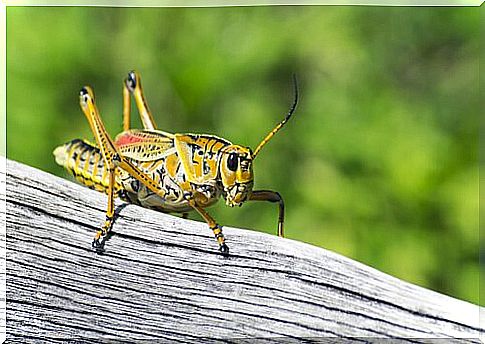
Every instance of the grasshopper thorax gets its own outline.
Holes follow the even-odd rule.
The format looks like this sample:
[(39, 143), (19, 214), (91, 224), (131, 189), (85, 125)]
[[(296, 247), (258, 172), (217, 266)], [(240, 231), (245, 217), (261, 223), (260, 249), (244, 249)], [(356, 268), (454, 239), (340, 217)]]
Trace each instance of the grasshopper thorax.
[(241, 206), (249, 197), (253, 187), (253, 173), (252, 166), (253, 154), (250, 148), (237, 145), (230, 145), (223, 148), (219, 165), (219, 171), (221, 180), (223, 187), (223, 197), (225, 198), (227, 206)]

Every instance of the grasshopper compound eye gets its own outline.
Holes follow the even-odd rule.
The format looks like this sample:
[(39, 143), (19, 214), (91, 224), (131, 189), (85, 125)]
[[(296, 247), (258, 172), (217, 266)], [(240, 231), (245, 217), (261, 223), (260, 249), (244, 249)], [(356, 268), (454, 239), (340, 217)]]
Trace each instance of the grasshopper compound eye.
[(228, 169), (232, 171), (236, 171), (238, 167), (238, 157), (236, 153), (230, 153), (228, 158), (227, 161), (227, 165)]
[(134, 71), (130, 71), (132, 72), (129, 72), (127, 77), (125, 80), (126, 85), (130, 92), (134, 92), (135, 89), (137, 84), (137, 79), (136, 74)]

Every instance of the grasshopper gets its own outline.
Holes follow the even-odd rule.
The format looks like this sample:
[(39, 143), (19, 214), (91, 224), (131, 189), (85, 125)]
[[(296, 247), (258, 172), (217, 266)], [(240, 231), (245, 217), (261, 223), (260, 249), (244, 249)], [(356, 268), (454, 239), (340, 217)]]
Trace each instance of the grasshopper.
[[(57, 163), (67, 169), (80, 182), (90, 188), (106, 193), (108, 197), (106, 220), (93, 239), (92, 248), (98, 253), (103, 251), (105, 242), (114, 220), (114, 199), (118, 197), (127, 202), (164, 212), (182, 213), (185, 218), (188, 212), (194, 210), (205, 220), (215, 237), (223, 254), (228, 254), (229, 250), (220, 226), (205, 209), (215, 203), (222, 196), (229, 207), (240, 206), (247, 201), (267, 201), (277, 203), (279, 207), (277, 236), (284, 237), (284, 201), (278, 192), (266, 190), (253, 190), (253, 162), (262, 148), (286, 123), (295, 111), (298, 101), (298, 86), (294, 76), (295, 99), (285, 118), (262, 140), (253, 152), (251, 148), (234, 144), (220, 137), (204, 134), (174, 134), (158, 130), (146, 101), (142, 88), (140, 75), (132, 70), (123, 82), (123, 131), (112, 140), (105, 128), (96, 105), (93, 91), (88, 85), (82, 88), (79, 95), (80, 106), (87, 119), (96, 140), (96, 144), (80, 139), (76, 139), (56, 148), (53, 153)], [(143, 125), (143, 129), (130, 129), (131, 97), (133, 96)]]

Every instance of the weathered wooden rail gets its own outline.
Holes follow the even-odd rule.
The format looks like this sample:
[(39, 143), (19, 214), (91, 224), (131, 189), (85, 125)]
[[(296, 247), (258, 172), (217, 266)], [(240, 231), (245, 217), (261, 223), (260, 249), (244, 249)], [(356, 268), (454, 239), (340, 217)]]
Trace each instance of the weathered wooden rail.
[(7, 339), (29, 342), (47, 342), (68, 339), (83, 342), (115, 339), (119, 342), (204, 342), (259, 343), (268, 342), (295, 343), (301, 341), (327, 343), (353, 342), (388, 343), (479, 343), (479, 339), (485, 332), (479, 321), (479, 307), (402, 281), (334, 253), (310, 245), (257, 232), (226, 227), (225, 232), (232, 251), (229, 257), (221, 256), (205, 224), (152, 211), (131, 205), (122, 206), (103, 255), (94, 254), (90, 248), (92, 236), (104, 218), (105, 196), (68, 181), (12, 161), (7, 161), (6, 205), (7, 209)]

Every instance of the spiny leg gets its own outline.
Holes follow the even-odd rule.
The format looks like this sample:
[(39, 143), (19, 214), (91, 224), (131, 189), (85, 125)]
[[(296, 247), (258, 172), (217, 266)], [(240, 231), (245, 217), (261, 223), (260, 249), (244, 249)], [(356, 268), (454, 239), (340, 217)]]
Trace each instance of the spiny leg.
[(104, 244), (108, 234), (113, 224), (114, 218), (114, 194), (113, 190), (115, 173), (115, 168), (109, 168), (108, 171), (109, 175), (108, 196), (108, 204), (106, 212), (106, 219), (104, 224), (101, 229), (97, 230), (97, 232), (93, 240), (92, 244), (92, 248), (99, 252), (103, 251)]
[(101, 119), (97, 108), (94, 102), (94, 92), (88, 87), (84, 87), (80, 93), (80, 105), (89, 123), (95, 137), (97, 143), (109, 172), (108, 202), (108, 206), (106, 214), (106, 221), (102, 228), (97, 233), (93, 242), (93, 247), (97, 250), (101, 250), (104, 243), (104, 239), (108, 233), (112, 225), (114, 217), (114, 187), (116, 168), (119, 167), (125, 170), (157, 194), (163, 197), (164, 193), (159, 187), (157, 183), (149, 176), (144, 173), (128, 160), (121, 155), (107, 132)]
[(229, 247), (225, 244), (225, 240), (224, 236), (222, 232), (222, 228), (203, 208), (196, 204), (196, 203), (193, 199), (189, 199), (189, 203), (204, 219), (210, 228), (213, 232), (216, 239), (219, 245), (219, 249), (222, 253), (226, 255), (229, 253)]
[(133, 94), (139, 113), (144, 129), (153, 130), (157, 129), (155, 122), (146, 102), (141, 84), (141, 79), (140, 74), (132, 70), (125, 79), (123, 93), (124, 105), (124, 109), (123, 113), (124, 117), (123, 124), (124, 122), (124, 131), (129, 130), (130, 126), (130, 114), (129, 110), (126, 109), (130, 107), (129, 98), (129, 93)]
[(126, 79), (123, 83), (123, 131), (127, 131), (129, 130), (131, 126), (130, 122), (131, 106), (131, 95), (129, 90), (128, 89)]
[(277, 192), (266, 190), (257, 190), (252, 192), (249, 198), (250, 201), (261, 201), (278, 202), (279, 206), (278, 227), (278, 236), (284, 237), (284, 202), (280, 194)]
[(84, 87), (80, 93), (80, 105), (88, 121), (102, 155), (104, 162), (108, 168), (109, 178), (108, 191), (108, 204), (106, 212), (106, 220), (102, 228), (98, 230), (92, 244), (93, 248), (98, 251), (102, 249), (106, 237), (112, 225), (114, 217), (114, 188), (116, 168), (113, 162), (113, 156), (117, 153), (116, 148), (112, 142), (101, 120), (97, 109), (94, 103), (94, 92), (88, 87)]
[(138, 168), (138, 167), (121, 155), (105, 128), (102, 122), (97, 108), (94, 102), (94, 92), (88, 87), (84, 87), (81, 91), (81, 107), (83, 111), (88, 119), (97, 142), (106, 164), (114, 169), (116, 167), (120, 167), (142, 183), (155, 193), (164, 197), (164, 190), (160, 188), (157, 182)]

